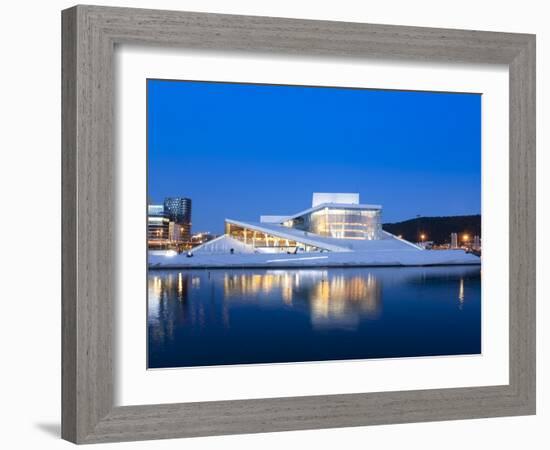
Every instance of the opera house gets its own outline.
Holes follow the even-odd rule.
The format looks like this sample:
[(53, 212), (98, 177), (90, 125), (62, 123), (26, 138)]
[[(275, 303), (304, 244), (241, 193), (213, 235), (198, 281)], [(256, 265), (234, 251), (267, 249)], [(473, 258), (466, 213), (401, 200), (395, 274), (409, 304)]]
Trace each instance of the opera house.
[(257, 222), (225, 218), (225, 234), (195, 248), (188, 254), (168, 256), (154, 255), (149, 257), (149, 268), (188, 267), (260, 267), (285, 266), (347, 266), (480, 264), (480, 258), (461, 250), (428, 250), (402, 239), (383, 230), (381, 223), (382, 205), (362, 204), (357, 193), (314, 193), (311, 207), (296, 213), (285, 215), (262, 215)]

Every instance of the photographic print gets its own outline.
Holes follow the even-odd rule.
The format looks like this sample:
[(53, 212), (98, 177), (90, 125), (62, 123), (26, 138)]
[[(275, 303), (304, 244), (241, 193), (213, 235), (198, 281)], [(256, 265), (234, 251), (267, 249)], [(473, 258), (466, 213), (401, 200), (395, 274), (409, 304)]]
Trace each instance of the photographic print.
[(481, 354), (481, 94), (179, 80), (147, 79), (147, 87), (147, 347), (148, 369), (203, 366), (308, 362)]

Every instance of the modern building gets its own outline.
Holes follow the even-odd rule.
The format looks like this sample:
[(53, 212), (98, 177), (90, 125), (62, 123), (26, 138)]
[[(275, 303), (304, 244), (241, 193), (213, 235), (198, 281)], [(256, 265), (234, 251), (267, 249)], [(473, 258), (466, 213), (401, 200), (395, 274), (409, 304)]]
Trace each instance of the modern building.
[(164, 216), (164, 206), (162, 205), (157, 205), (152, 204), (148, 205), (148, 215), (151, 216)]
[(166, 197), (163, 206), (165, 215), (169, 220), (178, 226), (177, 232), (182, 242), (187, 242), (190, 240), (191, 232), (191, 226), (192, 202), (190, 198), (178, 197)]
[(216, 238), (216, 236), (209, 232), (205, 231), (201, 232), (195, 233), (191, 236), (191, 238), (190, 242), (192, 246), (197, 246), (204, 243), (214, 239)]
[(164, 213), (164, 209), (163, 205), (148, 205), (147, 234), (148, 248), (153, 249), (164, 249), (170, 244), (169, 229), (170, 222)]
[(296, 213), (284, 215), (262, 215), (259, 222), (254, 222), (231, 219), (225, 219), (225, 234), (193, 249), (193, 253), (287, 253), (310, 252), (350, 252), (371, 249), (381, 249), (412, 248), (419, 250), (418, 246), (395, 236), (382, 230), (381, 223), (382, 205), (361, 204), (357, 193), (313, 193), (312, 207)]
[(314, 267), (410, 266), (480, 264), (480, 257), (461, 249), (429, 250), (384, 231), (381, 226), (382, 206), (360, 203), (358, 194), (340, 194), (314, 193), (311, 207), (293, 214), (261, 216), (257, 222), (225, 218), (225, 231), (223, 235), (197, 246), (187, 252), (178, 254), (149, 254), (148, 265), (150, 269), (179, 268), (197, 268), (258, 267), (263, 268)]
[(189, 243), (189, 227), (186, 225), (182, 225), (172, 221), (169, 221), (169, 238), (172, 245), (176, 247), (181, 244), (185, 244)]

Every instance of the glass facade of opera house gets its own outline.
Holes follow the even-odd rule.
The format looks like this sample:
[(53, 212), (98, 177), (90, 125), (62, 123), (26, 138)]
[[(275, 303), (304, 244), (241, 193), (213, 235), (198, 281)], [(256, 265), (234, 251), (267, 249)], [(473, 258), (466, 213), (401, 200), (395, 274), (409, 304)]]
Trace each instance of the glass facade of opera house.
[(321, 236), (339, 239), (363, 239), (372, 240), (379, 239), (381, 226), (380, 220), (381, 212), (380, 208), (374, 208), (370, 209), (360, 208), (329, 207), (327, 206), (287, 220), (282, 223), (283, 226), (297, 229), (313, 233)]
[[(259, 224), (249, 224), (245, 222), (225, 221), (225, 234), (230, 237), (239, 241), (251, 248), (263, 251), (292, 251), (297, 249), (305, 251), (322, 251), (327, 249), (325, 243), (332, 241), (339, 246), (348, 247), (344, 242), (338, 243), (339, 240), (375, 240), (380, 239), (381, 229), (381, 208), (367, 205), (336, 205), (324, 204), (295, 215), (278, 218), (272, 218)], [(324, 239), (320, 241), (316, 239), (320, 237)]]
[(287, 251), (292, 251), (299, 248), (305, 251), (319, 251), (320, 249), (314, 246), (306, 244), (296, 240), (283, 238), (272, 234), (260, 231), (247, 227), (226, 222), (225, 227), (225, 234), (256, 249), (263, 250), (261, 249), (267, 250), (271, 249), (273, 251), (277, 250), (282, 252)]

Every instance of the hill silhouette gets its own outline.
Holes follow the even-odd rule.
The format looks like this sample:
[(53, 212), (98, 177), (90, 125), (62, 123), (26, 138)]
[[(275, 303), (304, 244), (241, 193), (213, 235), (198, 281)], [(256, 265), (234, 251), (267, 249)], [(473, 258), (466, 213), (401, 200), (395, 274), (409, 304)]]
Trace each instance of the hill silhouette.
[(458, 233), (460, 242), (463, 235), (468, 234), (471, 240), (476, 235), (481, 236), (481, 215), (467, 215), (465, 216), (425, 217), (420, 217), (400, 222), (383, 224), (383, 229), (406, 240), (413, 242), (419, 242), (421, 233), (425, 235), (425, 241), (432, 241), (437, 245), (450, 243), (451, 237), (451, 233)]

